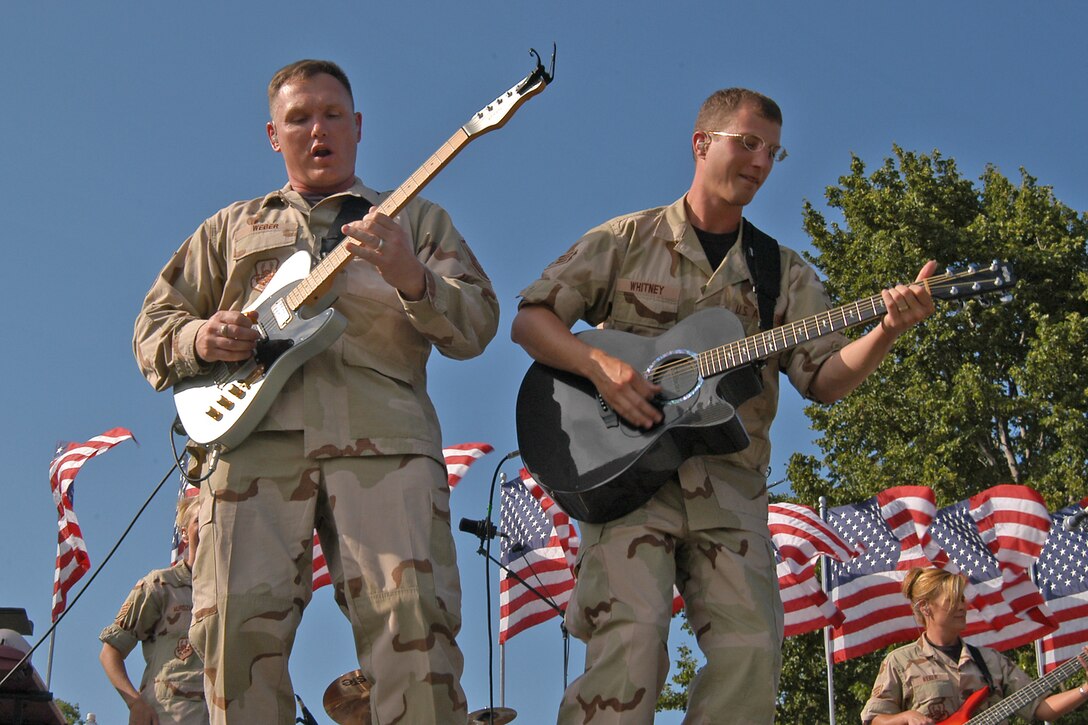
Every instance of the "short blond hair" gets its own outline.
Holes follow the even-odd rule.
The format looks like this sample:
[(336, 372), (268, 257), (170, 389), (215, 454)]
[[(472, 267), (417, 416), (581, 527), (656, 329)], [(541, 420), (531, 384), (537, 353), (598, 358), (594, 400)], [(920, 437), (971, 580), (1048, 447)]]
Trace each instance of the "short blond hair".
[(967, 582), (965, 576), (934, 568), (912, 568), (902, 583), (902, 592), (909, 601), (916, 620), (919, 624), (924, 624), (921, 608), (923, 604), (933, 604), (938, 602), (957, 603), (963, 598)]
[(178, 529), (184, 531), (187, 527), (192, 517), (197, 514), (196, 505), (199, 497), (195, 495), (188, 495), (180, 498), (177, 505), (177, 510), (175, 522)]

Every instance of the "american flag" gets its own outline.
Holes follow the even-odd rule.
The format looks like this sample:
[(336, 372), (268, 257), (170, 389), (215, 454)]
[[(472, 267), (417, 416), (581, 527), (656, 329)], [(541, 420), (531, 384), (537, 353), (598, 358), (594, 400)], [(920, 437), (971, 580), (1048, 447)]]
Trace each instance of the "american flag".
[[(472, 464), (481, 457), (493, 451), (493, 447), (486, 443), (464, 443), (451, 446), (443, 449), (444, 458), (447, 471), (447, 482), (451, 490), (456, 486)], [(331, 577), (318, 535), (315, 530), (313, 537), (313, 578), (312, 589), (316, 590), (321, 587), (332, 583)]]
[(829, 509), (828, 516), (830, 526), (844, 541), (861, 543), (865, 553), (848, 561), (827, 561), (832, 601), (846, 617), (843, 624), (832, 629), (833, 659), (840, 662), (863, 655), (891, 644), (916, 638), (919, 632), (908, 602), (901, 594), (901, 583), (910, 567), (932, 565), (925, 550), (935, 550), (927, 531), (936, 511), (935, 498), (930, 488), (917, 486), (892, 487), (863, 502)]
[(1056, 626), (1039, 590), (1031, 580), (1030, 569), (1042, 550), (1050, 528), (1050, 517), (1042, 497), (1027, 486), (999, 485), (939, 511), (929, 534), (948, 556), (944, 570), (966, 574), (969, 584), (964, 592), (969, 604), (967, 628), (963, 634), (975, 644), (1003, 650), (1029, 643), (1052, 631)]
[(1078, 527), (1066, 530), (1065, 521), (1088, 506), (1088, 498), (1079, 504), (1066, 507), (1054, 513), (1051, 532), (1036, 565), (1036, 581), (1059, 628), (1041, 640), (1044, 672), (1049, 672), (1065, 661), (1079, 653), (1088, 640), (1088, 549), (1088, 524), (1082, 520)]
[(832, 531), (815, 510), (802, 505), (787, 503), (769, 505), (769, 526), (776, 551), (778, 584), (785, 611), (785, 637), (794, 636), (825, 627), (841, 625), (845, 617), (827, 597), (814, 575), (816, 557), (822, 554), (840, 561), (847, 561), (860, 553), (862, 549), (850, 547)]
[(52, 621), (56, 622), (67, 606), (67, 591), (91, 568), (85, 543), (73, 507), (75, 477), (86, 461), (105, 452), (121, 442), (134, 438), (129, 430), (119, 427), (111, 429), (81, 444), (69, 443), (60, 445), (50, 465), (49, 479), (58, 515), (58, 543), (52, 607)]
[(452, 490), (465, 474), (471, 464), (483, 456), (493, 451), (493, 447), (486, 443), (465, 443), (463, 444), (456, 444), (443, 449), (444, 458), (447, 469), (449, 486)]
[[(523, 468), (520, 477), (502, 482), (500, 513), (500, 561), (528, 584), (524, 584), (504, 569), (500, 575), (500, 620), (498, 641), (502, 644), (518, 633), (555, 616), (567, 606), (574, 584), (573, 565), (579, 545), (576, 531), (568, 518)], [(547, 599), (542, 600), (534, 590)]]

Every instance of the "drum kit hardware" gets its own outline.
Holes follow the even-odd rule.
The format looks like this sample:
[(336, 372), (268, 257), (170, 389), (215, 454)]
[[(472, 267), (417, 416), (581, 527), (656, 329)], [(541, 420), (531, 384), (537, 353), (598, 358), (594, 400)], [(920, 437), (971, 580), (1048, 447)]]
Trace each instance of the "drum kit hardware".
[[(370, 694), (371, 684), (366, 678), (361, 669), (356, 669), (338, 677), (327, 688), (323, 697), (323, 705), (330, 718), (339, 725), (370, 725)], [(506, 725), (516, 719), (516, 710), (504, 707), (479, 709), (468, 714), (468, 725)]]

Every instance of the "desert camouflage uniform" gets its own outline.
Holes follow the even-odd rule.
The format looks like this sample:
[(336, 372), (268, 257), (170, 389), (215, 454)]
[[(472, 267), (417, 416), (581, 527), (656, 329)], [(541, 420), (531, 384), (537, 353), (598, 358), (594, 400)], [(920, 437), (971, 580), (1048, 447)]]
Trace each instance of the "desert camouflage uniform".
[[(762, 373), (763, 392), (737, 408), (752, 443), (735, 454), (691, 457), (648, 503), (628, 515), (603, 525), (581, 524), (582, 541), (576, 587), (565, 616), (569, 630), (587, 643), (586, 672), (567, 688), (559, 715), (560, 723), (650, 723), (669, 667), (667, 647), (673, 584), (683, 593), (688, 618), (707, 661), (691, 688), (686, 722), (764, 723), (772, 721), (780, 667), (783, 618), (768, 527), (766, 476), (770, 455), (769, 428), (777, 408), (780, 369), (804, 395), (821, 363), (846, 342), (836, 333), (771, 357)], [(681, 199), (671, 205), (616, 218), (590, 231), (520, 294), (524, 302), (548, 305), (568, 325), (578, 320), (636, 334), (659, 335), (697, 310), (719, 305), (738, 315), (747, 335), (759, 333), (759, 315), (754, 291), (739, 238), (716, 271), (711, 269)], [(812, 269), (793, 251), (781, 247), (782, 281), (775, 313), (776, 325), (827, 310), (827, 295)]]
[[(862, 724), (868, 725), (877, 715), (893, 715), (913, 709), (938, 722), (951, 717), (972, 693), (986, 686), (980, 669), (972, 658), (968, 649), (964, 646), (957, 662), (934, 648), (923, 635), (919, 640), (899, 648), (887, 655), (881, 665), (870, 697), (861, 713)], [(1002, 654), (990, 648), (979, 647), (980, 652), (996, 687), (978, 713), (995, 704), (1032, 682), (1031, 678)], [(1035, 710), (1046, 697), (1045, 693), (1016, 713), (1027, 721), (1033, 720)]]
[[(438, 419), (426, 390), (426, 362), (433, 344), (446, 356), (461, 359), (479, 355), (497, 330), (498, 306), (491, 284), (443, 209), (417, 197), (398, 217), (426, 270), (426, 293), (422, 301), (404, 301), (367, 262), (353, 261), (334, 280), (335, 307), (348, 318), (346, 333), (292, 376), (257, 429), (243, 444), (224, 454), (202, 497), (192, 638), (204, 658), (212, 719), (217, 723), (294, 723), (295, 708), (287, 665), (295, 631), (311, 594), (312, 532), (318, 528), (339, 603), (352, 624), (361, 666), (374, 685), (370, 696), (374, 723), (464, 722), (467, 705), (459, 683), (464, 661), (454, 639), (460, 627), (460, 598)], [(246, 309), (288, 256), (301, 249), (316, 255), (344, 197), (351, 193), (379, 204), (383, 196), (357, 182), (351, 190), (311, 206), (289, 188), (221, 210), (185, 242), (151, 288), (136, 324), (134, 347), (141, 369), (157, 390), (204, 370), (193, 349), (197, 329), (218, 309)]]
[(192, 576), (188, 565), (180, 564), (173, 567), (152, 571), (139, 581), (127, 596), (114, 622), (101, 631), (99, 639), (127, 657), (138, 643), (142, 644), (145, 666), (139, 690), (142, 698), (153, 706), (161, 723), (177, 723), (183, 725), (206, 725), (209, 721), (202, 684), (202, 665), (190, 644), (188, 634), (192, 608)]

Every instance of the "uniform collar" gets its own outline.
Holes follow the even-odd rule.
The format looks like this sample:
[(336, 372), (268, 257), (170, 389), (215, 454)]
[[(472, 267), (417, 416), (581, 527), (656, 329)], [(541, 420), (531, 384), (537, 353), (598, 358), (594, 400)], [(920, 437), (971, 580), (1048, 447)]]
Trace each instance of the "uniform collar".
[[(298, 192), (292, 189), (287, 183), (285, 186), (266, 195), (262, 201), (262, 207), (275, 206), (292, 206), (304, 212), (309, 212), (309, 205)], [(356, 176), (353, 184), (348, 190), (331, 195), (327, 198), (332, 198), (348, 195), (366, 199), (375, 203), (384, 195), (368, 187)]]

